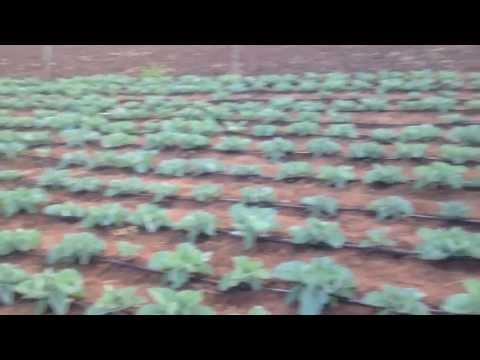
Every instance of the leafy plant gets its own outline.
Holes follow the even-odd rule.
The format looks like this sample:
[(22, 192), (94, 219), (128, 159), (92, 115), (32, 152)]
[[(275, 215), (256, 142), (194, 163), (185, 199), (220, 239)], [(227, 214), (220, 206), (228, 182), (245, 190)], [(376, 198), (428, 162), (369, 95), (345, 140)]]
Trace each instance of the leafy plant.
[(76, 299), (82, 298), (84, 294), (83, 280), (80, 273), (73, 269), (67, 269), (56, 272), (50, 269), (46, 269), (41, 273), (34, 274), (28, 279), (20, 283), (16, 286), (15, 291), (21, 294), (24, 299), (31, 299), (37, 301), (35, 312), (37, 314), (45, 314), (50, 308), (55, 315), (63, 315), (68, 313), (71, 303)]
[(189, 281), (193, 275), (213, 275), (213, 270), (208, 263), (212, 253), (206, 253), (199, 250), (193, 244), (185, 243), (177, 246), (175, 251), (163, 251), (153, 254), (148, 263), (149, 269), (162, 272), (165, 272), (165, 281), (174, 289), (178, 289)]
[(188, 242), (195, 243), (200, 235), (215, 236), (216, 234), (217, 220), (216, 216), (204, 211), (195, 211), (183, 217), (175, 226), (175, 229), (187, 232), (186, 239)]
[(305, 197), (301, 199), (301, 204), (307, 207), (307, 209), (311, 215), (317, 217), (326, 216), (330, 217), (331, 216), (336, 216), (338, 213), (338, 204), (336, 199), (331, 197), (323, 196), (313, 196), (311, 197)]
[(269, 315), (273, 315), (262, 306), (254, 306), (248, 311), (247, 315), (252, 316)]
[(355, 285), (353, 275), (348, 268), (339, 265), (329, 258), (325, 257), (323, 258), (314, 258), (309, 264), (301, 261), (292, 261), (283, 263), (277, 266), (273, 271), (272, 277), (296, 284), (289, 292), (286, 298), (287, 304), (298, 303), (298, 315), (315, 315), (321, 313), (325, 307), (337, 297), (352, 298), (355, 289)]
[(130, 259), (131, 258), (135, 258), (143, 248), (143, 245), (137, 244), (132, 243), (128, 241), (118, 241), (116, 244), (116, 248), (118, 255), (122, 258)]
[(480, 157), (480, 149), (473, 147), (464, 147), (446, 144), (441, 146), (440, 147), (440, 158), (443, 160), (449, 161), (455, 164), (461, 164), (472, 161), (477, 161)]
[(225, 165), (220, 161), (214, 158), (200, 158), (198, 159), (194, 159), (190, 160), (189, 167), (189, 173), (195, 176), (223, 173), (225, 170)]
[(321, 166), (317, 178), (327, 183), (327, 185), (332, 186), (339, 188), (346, 187), (347, 183), (353, 181), (357, 179), (354, 171), (354, 167), (350, 166), (332, 166), (327, 165)]
[(146, 301), (143, 297), (136, 295), (137, 287), (116, 288), (112, 286), (104, 286), (102, 296), (92, 305), (88, 307), (85, 313), (87, 315), (105, 315), (118, 313), (142, 304)]
[(233, 137), (225, 137), (221, 139), (220, 143), (218, 143), (215, 147), (214, 145), (214, 149), (225, 152), (243, 152), (248, 150), (248, 148), (252, 142), (250, 139), (246, 138), (231, 136)]
[(452, 141), (462, 143), (469, 146), (476, 146), (480, 145), (480, 125), (469, 125), (471, 126), (456, 127), (450, 130), (447, 135), (447, 138)]
[(113, 180), (108, 184), (107, 188), (104, 193), (105, 196), (112, 197), (120, 195), (134, 195), (139, 194), (145, 191), (146, 185), (140, 178), (135, 177), (119, 180)]
[(446, 202), (440, 203), (439, 216), (447, 220), (453, 220), (464, 219), (468, 217), (472, 209), (466, 205), (462, 202), (452, 201), (454, 202)]
[(426, 157), (427, 144), (413, 144), (395, 143), (395, 153), (394, 157), (401, 159), (420, 159)]
[(308, 218), (306, 221), (306, 225), (302, 226), (294, 226), (289, 229), (289, 232), (292, 238), (292, 242), (295, 244), (312, 244), (310, 245), (325, 244), (334, 248), (340, 248), (345, 244), (346, 239), (342, 232), (338, 223), (326, 222), (321, 221), (315, 218)]
[(65, 179), (69, 177), (70, 173), (68, 170), (59, 170), (50, 168), (45, 170), (37, 179), (37, 185), (41, 187), (63, 187)]
[(416, 251), (421, 259), (428, 260), (441, 260), (453, 257), (471, 257), (476, 259), (480, 259), (480, 243), (479, 234), (470, 233), (459, 227), (455, 227), (447, 229), (436, 229), (422, 228), (418, 230), (417, 234), (423, 241), (416, 247)]
[(15, 289), (16, 285), (28, 279), (30, 275), (22, 269), (12, 264), (6, 263), (2, 263), (0, 266), (0, 304), (5, 305), (12, 305), (14, 302), (15, 293)]
[(0, 191), (0, 215), (6, 217), (10, 217), (23, 211), (32, 214), (37, 213), (37, 206), (48, 201), (50, 199), (44, 190), (37, 188), (16, 188), (15, 190), (7, 191)]
[(277, 180), (281, 180), (294, 178), (298, 178), (309, 177), (313, 176), (314, 171), (313, 167), (310, 163), (306, 162), (302, 162), (298, 161), (299, 162), (288, 162), (282, 163), (276, 177)]
[(64, 139), (66, 143), (66, 146), (71, 147), (81, 147), (85, 146), (88, 142), (92, 142), (98, 140), (100, 136), (98, 132), (88, 129), (84, 128), (74, 129), (65, 130), (60, 133), (60, 137)]
[(21, 172), (16, 170), (1, 170), (0, 173), (0, 181), (9, 181), (18, 180), (24, 176), (25, 175)]
[(380, 144), (372, 142), (366, 142), (364, 143), (351, 144), (348, 149), (348, 157), (352, 159), (379, 159), (384, 157), (384, 152), (383, 148)]
[(274, 140), (262, 142), (260, 145), (260, 149), (265, 157), (273, 161), (278, 161), (285, 157), (286, 155), (294, 152), (295, 148), (294, 143), (288, 140), (281, 138), (275, 138)]
[(104, 252), (106, 248), (106, 245), (104, 240), (98, 238), (95, 234), (89, 233), (78, 233), (76, 234), (68, 234), (64, 236), (63, 241), (49, 250), (47, 256), (47, 263), (52, 264), (60, 262), (64, 262), (75, 263), (77, 260), (81, 265), (85, 265), (89, 264), (92, 258)]
[(249, 204), (253, 204), (272, 203), (276, 202), (276, 193), (274, 189), (270, 187), (265, 187), (253, 186), (251, 187), (245, 187), (240, 189), (241, 197), (243, 203)]
[(310, 141), (306, 143), (306, 147), (308, 152), (313, 153), (314, 156), (324, 156), (335, 155), (341, 152), (341, 147), (338, 143), (327, 138), (317, 138)]
[(307, 121), (299, 121), (288, 126), (285, 130), (287, 134), (294, 134), (300, 136), (314, 135), (319, 133), (320, 129), (319, 125), (315, 123)]
[(441, 133), (441, 129), (433, 125), (429, 124), (422, 124), (424, 125), (407, 126), (401, 131), (399, 136), (399, 140), (403, 142), (408, 142), (429, 141), (434, 140), (439, 137)]
[(462, 282), (466, 292), (464, 293), (460, 293), (452, 295), (446, 298), (441, 306), (442, 310), (455, 314), (460, 314), (464, 315), (471, 314), (471, 315), (480, 314), (480, 281), (476, 279), (469, 279)]
[(149, 204), (140, 204), (135, 211), (130, 213), (127, 218), (126, 221), (132, 224), (141, 228), (144, 228), (147, 232), (152, 233), (157, 231), (163, 228), (170, 228), (172, 224), (165, 210), (157, 207), (157, 206)]
[(201, 185), (197, 186), (192, 189), (192, 195), (195, 200), (199, 202), (203, 202), (215, 200), (220, 198), (223, 194), (223, 185), (211, 184), (207, 184), (205, 185)]
[(409, 179), (404, 175), (402, 167), (385, 165), (374, 164), (372, 169), (367, 172), (364, 176), (362, 180), (365, 184), (379, 183), (391, 185), (392, 184), (404, 183)]
[(102, 180), (95, 177), (81, 177), (79, 178), (66, 178), (63, 185), (68, 191), (73, 193), (86, 192), (95, 192), (99, 191), (104, 184)]
[(251, 133), (252, 135), (258, 137), (268, 137), (276, 135), (277, 131), (277, 126), (271, 125), (257, 125), (253, 127), (252, 126)]
[(379, 220), (392, 219), (397, 219), (407, 217), (413, 214), (415, 210), (414, 209), (411, 203), (407, 200), (397, 196), (390, 196), (372, 201), (368, 206), (368, 210), (375, 212), (376, 216)]
[(173, 197), (177, 195), (179, 188), (178, 186), (174, 184), (162, 183), (155, 183), (151, 184), (147, 184), (145, 190), (150, 193), (154, 194), (153, 202), (160, 202), (169, 197)]
[(367, 231), (367, 238), (360, 242), (360, 246), (365, 247), (388, 247), (393, 246), (397, 243), (395, 241), (389, 238), (389, 231), (386, 229), (375, 229)]
[(66, 218), (79, 219), (83, 218), (86, 214), (87, 211), (80, 205), (76, 203), (72, 202), (63, 202), (65, 203), (55, 204), (43, 208), (42, 213), (49, 216)]
[(391, 143), (395, 142), (398, 136), (396, 132), (394, 130), (388, 129), (375, 129), (371, 134), (372, 139), (378, 142), (383, 143)]
[(97, 226), (107, 227), (110, 226), (121, 226), (126, 222), (129, 215), (129, 211), (117, 203), (108, 203), (108, 204), (97, 206), (99, 207), (92, 207), (87, 209), (87, 213), (82, 221), (82, 226), (89, 228)]
[(351, 124), (335, 124), (328, 127), (325, 133), (328, 136), (344, 138), (349, 138), (353, 139), (358, 137), (358, 133), (355, 125)]
[(203, 300), (203, 292), (190, 290), (176, 291), (166, 288), (150, 288), (148, 291), (155, 303), (142, 306), (138, 311), (136, 315), (214, 315), (215, 313), (213, 309), (207, 306), (201, 304)]
[(260, 166), (256, 165), (232, 165), (228, 170), (228, 174), (235, 176), (262, 176), (262, 169)]
[(262, 281), (270, 278), (270, 274), (262, 262), (246, 256), (238, 256), (233, 258), (234, 266), (234, 270), (224, 275), (220, 281), (218, 287), (219, 291), (226, 291), (230, 289), (245, 285), (254, 290), (260, 290), (262, 286)]
[(248, 207), (241, 204), (235, 204), (230, 209), (230, 215), (232, 218), (234, 228), (240, 232), (244, 239), (244, 246), (247, 251), (254, 246), (259, 235), (272, 231), (278, 227), (276, 210), (268, 208)]
[(428, 306), (423, 303), (422, 300), (425, 296), (424, 294), (413, 288), (402, 288), (393, 286), (387, 284), (380, 290), (367, 293), (362, 300), (362, 302), (368, 305), (378, 307), (383, 309), (376, 314), (381, 315), (392, 315), (396, 314), (419, 315), (429, 315), (430, 313)]
[(188, 160), (182, 159), (173, 159), (169, 160), (165, 160), (160, 163), (157, 168), (155, 173), (157, 174), (169, 176), (180, 177), (184, 176), (188, 173), (189, 169), (189, 164)]
[(429, 186), (437, 187), (440, 186), (447, 186), (456, 189), (462, 188), (464, 184), (464, 174), (467, 170), (464, 166), (452, 165), (440, 162), (435, 162), (428, 165), (414, 167), (414, 173), (415, 181), (414, 188), (423, 188)]
[(103, 148), (116, 148), (128, 145), (131, 145), (136, 143), (138, 139), (138, 137), (136, 136), (123, 133), (113, 133), (101, 137), (101, 139), (100, 143)]

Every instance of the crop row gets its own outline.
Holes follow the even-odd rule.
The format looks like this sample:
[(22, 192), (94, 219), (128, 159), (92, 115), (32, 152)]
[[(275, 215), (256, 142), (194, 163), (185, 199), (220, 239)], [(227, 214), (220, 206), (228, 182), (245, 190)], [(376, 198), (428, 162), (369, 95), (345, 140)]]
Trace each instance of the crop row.
[[(311, 315), (320, 313), (336, 299), (345, 300), (353, 303), (382, 308), (382, 313), (393, 314), (428, 314), (433, 311), (421, 301), (424, 295), (415, 289), (404, 289), (386, 285), (382, 289), (368, 293), (360, 300), (354, 300), (356, 286), (353, 273), (347, 268), (336, 263), (330, 258), (314, 258), (310, 262), (292, 261), (279, 264), (272, 270), (267, 269), (261, 261), (244, 256), (233, 257), (234, 269), (218, 280), (203, 279), (216, 285), (218, 290), (222, 292), (239, 289), (261, 290), (264, 282), (271, 279), (289, 283), (293, 286), (288, 290), (266, 288), (278, 292), (286, 293), (290, 304), (298, 303), (298, 314)], [(84, 266), (96, 258), (102, 261), (159, 274), (171, 289), (159, 291), (158, 297), (149, 292), (156, 304), (142, 307), (138, 314), (162, 315), (176, 309), (178, 315), (183, 315), (200, 313), (213, 314), (213, 310), (201, 306), (202, 311), (196, 308), (202, 300), (201, 292), (177, 291), (191, 281), (214, 275), (214, 271), (208, 262), (212, 254), (203, 252), (194, 245), (187, 243), (178, 245), (175, 250), (158, 252), (151, 255), (146, 267), (126, 263), (121, 261), (109, 260), (101, 255), (106, 249), (106, 242), (92, 233), (65, 234), (62, 241), (47, 251), (45, 260), (50, 266), (57, 263), (78, 263)], [(1, 264), (0, 269), (1, 299), (4, 304), (13, 304), (16, 294), (37, 301), (37, 312), (43, 313), (50, 309), (57, 314), (66, 314), (72, 301), (83, 298), (84, 291), (82, 275), (72, 268), (56, 272), (50, 269), (37, 274), (29, 274), (20, 268), (9, 264)], [(106, 286), (103, 296), (94, 304), (87, 309), (87, 314), (103, 315), (127, 310), (145, 304), (145, 300), (135, 295), (136, 288), (116, 289)], [(465, 285), (467, 290), (466, 294), (449, 296), (441, 306), (443, 312), (461, 314), (474, 314), (479, 312), (476, 295), (480, 283), (476, 280), (466, 280)], [(11, 231), (0, 231), (0, 240), (4, 246), (14, 246), (30, 251), (38, 247), (40, 240), (40, 233), (35, 230), (18, 229)], [(126, 242), (117, 243), (118, 254), (121, 258), (133, 260), (140, 250), (137, 245)], [(187, 294), (191, 297), (189, 303), (193, 308), (182, 309), (185, 301)], [(469, 299), (469, 303), (465, 305), (465, 297)]]
[[(364, 208), (354, 208), (340, 207), (336, 198), (325, 196), (310, 196), (301, 198), (297, 204), (287, 201), (279, 201), (274, 188), (263, 186), (247, 186), (239, 189), (240, 198), (224, 198), (224, 185), (212, 184), (202, 184), (192, 188), (190, 197), (179, 196), (180, 187), (170, 183), (145, 183), (139, 178), (130, 178), (106, 182), (99, 178), (91, 176), (85, 177), (72, 177), (68, 171), (51, 169), (46, 171), (34, 181), (21, 181), (22, 186), (27, 185), (31, 187), (37, 186), (51, 190), (65, 190), (71, 193), (90, 193), (101, 194), (106, 197), (127, 196), (137, 196), (146, 197), (153, 203), (163, 203), (173, 200), (195, 201), (201, 203), (220, 201), (231, 203), (243, 203), (249, 205), (273, 206), (279, 208), (305, 211), (315, 217), (333, 217), (344, 211), (372, 214), (381, 220), (392, 218), (398, 219), (407, 217), (426, 220), (439, 220), (461, 222), (471, 224), (480, 224), (480, 220), (469, 218), (472, 212), (471, 208), (459, 201), (444, 202), (438, 203), (438, 214), (415, 214), (414, 206), (408, 200), (398, 197), (388, 197), (373, 201)], [(0, 171), (0, 181), (18, 181), (22, 174), (14, 171)]]

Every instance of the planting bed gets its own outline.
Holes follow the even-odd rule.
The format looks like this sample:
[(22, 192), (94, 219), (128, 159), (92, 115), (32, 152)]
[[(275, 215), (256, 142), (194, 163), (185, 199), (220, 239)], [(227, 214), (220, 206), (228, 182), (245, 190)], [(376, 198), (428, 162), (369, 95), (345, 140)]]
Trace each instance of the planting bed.
[(245, 314), (476, 314), (480, 313), (480, 163), (479, 74), (423, 71), (407, 73), (317, 74), (246, 77), (131, 77), (110, 75), (49, 81), (0, 79), (0, 314)]

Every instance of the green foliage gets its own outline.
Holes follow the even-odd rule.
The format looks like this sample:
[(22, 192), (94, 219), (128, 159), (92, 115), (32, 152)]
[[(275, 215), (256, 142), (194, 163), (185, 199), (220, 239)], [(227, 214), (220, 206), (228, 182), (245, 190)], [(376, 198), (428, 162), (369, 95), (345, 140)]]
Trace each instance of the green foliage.
[(305, 197), (301, 199), (301, 204), (307, 207), (308, 212), (313, 216), (318, 217), (325, 216), (329, 217), (338, 215), (338, 203), (336, 199), (331, 197), (323, 196), (313, 196), (311, 197)]
[(90, 162), (90, 156), (84, 151), (78, 151), (74, 152), (70, 152), (62, 154), (60, 161), (57, 166), (57, 167), (62, 168), (64, 168), (72, 166), (85, 166), (89, 164)]
[(197, 186), (192, 189), (192, 196), (196, 201), (201, 202), (205, 202), (210, 201), (221, 198), (223, 194), (223, 185), (211, 184), (201, 185)]
[(37, 185), (41, 187), (63, 187), (64, 181), (65, 183), (65, 178), (69, 178), (70, 174), (69, 170), (60, 170), (49, 168), (44, 171), (37, 179)]
[(359, 100), (360, 106), (359, 108), (363, 111), (384, 111), (388, 109), (389, 105), (389, 103), (388, 98), (378, 97), (365, 97), (360, 99)]
[(220, 142), (220, 143), (215, 146), (214, 145), (214, 149), (224, 152), (242, 152), (247, 151), (252, 142), (252, 140), (245, 138), (233, 136), (231, 137), (223, 137)]
[(117, 253), (119, 257), (128, 259), (135, 258), (143, 248), (144, 246), (139, 244), (135, 244), (128, 241), (117, 241), (116, 246)]
[(480, 146), (480, 125), (469, 125), (471, 126), (456, 127), (450, 130), (447, 135), (448, 139), (454, 142), (462, 143), (469, 146)]
[(320, 170), (318, 176), (316, 177), (322, 181), (326, 182), (327, 185), (332, 186), (339, 188), (344, 188), (348, 183), (357, 179), (354, 171), (354, 167), (350, 166), (335, 166), (325, 165), (320, 167)]
[(14, 230), (4, 230), (0, 231), (0, 256), (8, 255), (17, 252), (26, 252), (38, 248), (40, 244), (41, 239), (41, 235), (39, 231), (33, 230), (16, 229)]
[(384, 157), (384, 152), (383, 148), (380, 144), (372, 142), (366, 142), (364, 143), (350, 144), (348, 151), (348, 157), (352, 159), (379, 159)]
[(30, 275), (22, 269), (12, 264), (6, 263), (0, 263), (0, 305), (13, 305), (15, 298), (15, 289), (16, 285), (28, 279)]
[(160, 202), (169, 197), (173, 197), (176, 196), (179, 190), (179, 186), (174, 184), (162, 183), (154, 183), (150, 184), (147, 184), (145, 190), (150, 193), (154, 194), (153, 202)]
[(364, 303), (371, 306), (382, 308), (378, 315), (393, 315), (397, 314), (412, 315), (429, 315), (430, 313), (428, 306), (423, 303), (422, 300), (425, 296), (424, 294), (413, 288), (401, 288), (386, 284), (381, 290), (368, 292), (361, 301)]
[(26, 144), (13, 142), (5, 143), (0, 142), (0, 156), (5, 157), (8, 159), (13, 159), (17, 157), (20, 154), (27, 150), (27, 146), (25, 145)]
[(375, 129), (371, 134), (372, 139), (378, 142), (387, 144), (392, 143), (396, 141), (398, 136), (396, 131), (389, 129), (385, 129), (379, 128), (381, 129)]
[(113, 134), (106, 135), (101, 137), (101, 141), (100, 143), (103, 148), (116, 148), (124, 146), (129, 145), (135, 144), (137, 142), (138, 138), (137, 136), (130, 135), (123, 133), (111, 133)]
[(5, 191), (0, 191), (0, 215), (6, 217), (10, 217), (17, 214), (17, 213), (24, 212), (31, 214), (37, 213), (37, 206), (48, 201), (49, 201), (48, 195), (44, 190), (37, 188), (16, 188), (15, 190)]
[(389, 237), (389, 233), (388, 229), (375, 229), (367, 231), (366, 235), (367, 235), (366, 239), (365, 239), (360, 242), (360, 246), (365, 247), (388, 247), (396, 245), (396, 242)]
[(71, 147), (81, 147), (85, 146), (89, 142), (97, 141), (100, 137), (100, 133), (84, 128), (78, 129), (71, 129), (60, 132), (60, 137), (66, 142), (66, 146)]
[(214, 158), (199, 158), (190, 160), (189, 165), (189, 174), (196, 176), (214, 174), (223, 173), (225, 170), (225, 165), (220, 161)]
[(465, 147), (453, 145), (447, 144), (440, 146), (440, 157), (442, 160), (449, 161), (455, 164), (462, 164), (471, 161), (478, 161), (480, 158), (480, 149), (473, 147)]
[(400, 159), (420, 159), (426, 157), (427, 144), (413, 144), (395, 143), (395, 153), (394, 157)]
[(189, 243), (185, 243), (177, 246), (175, 251), (163, 251), (153, 254), (148, 263), (149, 269), (166, 273), (165, 274), (164, 280), (174, 289), (178, 289), (189, 281), (193, 275), (213, 275), (213, 270), (208, 262), (211, 257), (211, 253), (205, 253), (196, 248), (195, 245)]
[(444, 202), (440, 203), (440, 207), (438, 215), (443, 218), (447, 220), (454, 220), (463, 219), (467, 218), (470, 214), (472, 210), (471, 208), (462, 202), (451, 201), (453, 202)]
[(275, 190), (271, 187), (265, 187), (253, 186), (251, 187), (245, 187), (240, 189), (241, 197), (243, 203), (250, 204), (268, 204), (277, 202), (276, 194)]
[(460, 293), (452, 295), (446, 298), (441, 307), (444, 311), (454, 314), (469, 315), (473, 315), (480, 314), (480, 281), (476, 279), (468, 279), (463, 282), (463, 285), (466, 291), (465, 293)]
[(41, 273), (34, 274), (28, 279), (18, 284), (15, 289), (25, 299), (37, 300), (37, 304), (35, 310), (35, 314), (45, 314), (50, 308), (55, 315), (64, 315), (68, 313), (71, 304), (73, 300), (82, 298), (84, 294), (83, 278), (80, 273), (73, 269), (67, 269), (56, 272), (50, 269), (46, 269)]
[(95, 177), (80, 177), (78, 178), (66, 178), (63, 185), (68, 191), (73, 193), (86, 192), (95, 192), (99, 191), (104, 184), (102, 180)]
[(137, 306), (143, 304), (146, 300), (142, 297), (136, 295), (137, 287), (116, 288), (112, 286), (104, 286), (102, 296), (92, 305), (88, 307), (85, 313), (87, 315), (102, 315), (115, 314)]
[(348, 268), (338, 265), (331, 259), (327, 257), (321, 258), (314, 258), (309, 264), (301, 261), (292, 261), (283, 263), (277, 266), (273, 271), (272, 276), (278, 279), (296, 284), (290, 291), (286, 298), (287, 304), (298, 303), (298, 315), (316, 315), (322, 312), (325, 307), (337, 297), (349, 298), (353, 297), (355, 286), (353, 275)]
[(75, 234), (69, 234), (65, 235), (61, 243), (49, 249), (47, 256), (47, 264), (54, 264), (60, 262), (65, 262), (74, 263), (78, 261), (79, 264), (84, 265), (89, 264), (92, 258), (104, 252), (106, 248), (106, 245), (104, 240), (98, 238), (95, 234), (89, 233), (79, 233)]
[(42, 213), (49, 216), (56, 217), (66, 218), (79, 219), (83, 218), (87, 212), (82, 206), (76, 203), (72, 202), (63, 202), (65, 203), (54, 204), (46, 207), (42, 209)]
[(170, 228), (172, 224), (165, 210), (158, 207), (154, 205), (148, 204), (140, 204), (134, 212), (132, 212), (128, 215), (127, 222), (144, 229), (148, 232), (151, 233), (155, 232), (163, 228)]
[(190, 290), (176, 291), (166, 288), (150, 288), (148, 291), (151, 297), (156, 302), (153, 304), (148, 304), (143, 306), (138, 310), (137, 315), (214, 315), (215, 311), (209, 307), (201, 304), (203, 300), (203, 292)]
[(233, 258), (234, 266), (234, 270), (224, 275), (220, 281), (218, 287), (219, 291), (226, 291), (230, 289), (245, 285), (254, 290), (260, 290), (262, 286), (262, 281), (270, 278), (270, 274), (262, 262), (246, 256), (238, 256)]
[(1, 170), (0, 173), (0, 181), (12, 181), (21, 179), (24, 175), (22, 172), (15, 170)]
[(421, 124), (423, 125), (408, 126), (402, 129), (399, 136), (399, 140), (403, 142), (409, 142), (430, 141), (434, 140), (439, 137), (441, 133), (441, 129), (433, 125), (429, 124)]
[(200, 235), (212, 236), (216, 236), (217, 220), (216, 216), (204, 211), (195, 211), (183, 217), (175, 226), (175, 229), (187, 232), (186, 241), (193, 243), (195, 243)]
[(254, 306), (248, 311), (247, 315), (252, 316), (269, 315), (273, 315), (262, 306)]
[(288, 126), (285, 130), (287, 134), (293, 134), (301, 136), (311, 135), (315, 135), (319, 133), (320, 129), (319, 125), (315, 123), (306, 121), (301, 121), (292, 124)]
[(87, 213), (82, 221), (82, 226), (89, 228), (97, 226), (105, 227), (114, 226), (120, 226), (126, 223), (129, 214), (128, 210), (117, 203), (108, 203), (108, 204), (97, 206), (99, 207), (92, 207), (87, 209)]
[(440, 118), (444, 123), (453, 124), (458, 124), (468, 122), (470, 121), (469, 118), (468, 118), (462, 114), (456, 113), (452, 114), (447, 114), (440, 117)]
[(127, 167), (131, 169), (136, 173), (142, 174), (146, 173), (152, 169), (154, 160), (157, 153), (156, 151), (132, 151), (124, 153), (118, 155), (117, 160), (119, 162), (124, 166), (122, 167)]
[(228, 174), (235, 176), (262, 176), (262, 170), (261, 166), (257, 165), (232, 165), (228, 170)]
[(314, 169), (311, 163), (298, 161), (299, 162), (288, 162), (282, 163), (276, 177), (277, 180), (281, 180), (295, 178), (299, 178), (312, 177), (314, 173)]
[(294, 226), (289, 229), (290, 236), (292, 237), (292, 242), (296, 244), (324, 245), (325, 244), (334, 248), (342, 248), (346, 240), (346, 239), (342, 232), (338, 223), (326, 222), (321, 221), (315, 218), (308, 218), (306, 221), (306, 225), (302, 226)]
[(381, 220), (390, 219), (397, 219), (407, 217), (413, 214), (415, 210), (412, 205), (409, 201), (403, 198), (396, 196), (390, 196), (382, 198), (373, 201), (368, 205), (367, 209), (375, 212), (377, 219)]
[(170, 160), (165, 160), (160, 163), (157, 168), (155, 172), (157, 174), (168, 176), (181, 177), (185, 176), (189, 170), (189, 164), (188, 160), (182, 159), (172, 159)]
[(113, 180), (108, 184), (107, 188), (103, 194), (108, 197), (112, 197), (120, 195), (134, 195), (139, 194), (145, 191), (146, 185), (141, 179), (137, 177), (132, 177), (134, 178), (129, 178), (121, 180)]
[(418, 230), (417, 235), (422, 239), (422, 243), (417, 246), (416, 250), (420, 258), (426, 260), (441, 260), (453, 257), (471, 257), (476, 259), (480, 259), (480, 234), (470, 233), (459, 227), (454, 227), (447, 229), (436, 229), (422, 228)]
[(338, 143), (327, 138), (317, 138), (310, 141), (306, 143), (306, 148), (308, 152), (313, 153), (314, 156), (324, 156), (335, 155), (341, 152), (342, 147)]
[(353, 139), (358, 137), (357, 127), (353, 124), (333, 124), (335, 125), (330, 125), (327, 129), (325, 133), (328, 136), (343, 138), (348, 138)]
[(378, 183), (391, 185), (392, 184), (404, 183), (409, 179), (404, 175), (402, 167), (395, 166), (374, 164), (372, 169), (367, 172), (362, 179), (363, 183), (367, 184)]
[(295, 144), (291, 141), (281, 138), (275, 138), (274, 140), (262, 142), (260, 145), (260, 149), (265, 157), (273, 161), (278, 161), (285, 157), (286, 155), (295, 152)]
[(435, 162), (428, 165), (414, 167), (414, 173), (415, 181), (414, 188), (423, 188), (429, 186), (433, 187), (446, 186), (455, 189), (459, 189), (463, 187), (465, 181), (464, 178), (464, 174), (467, 169), (466, 167), (439, 162)]
[(244, 239), (244, 249), (249, 250), (254, 246), (259, 235), (274, 231), (278, 226), (277, 217), (277, 213), (275, 209), (254, 207), (248, 207), (241, 204), (235, 204), (230, 209), (230, 215), (233, 221), (234, 228), (240, 232)]

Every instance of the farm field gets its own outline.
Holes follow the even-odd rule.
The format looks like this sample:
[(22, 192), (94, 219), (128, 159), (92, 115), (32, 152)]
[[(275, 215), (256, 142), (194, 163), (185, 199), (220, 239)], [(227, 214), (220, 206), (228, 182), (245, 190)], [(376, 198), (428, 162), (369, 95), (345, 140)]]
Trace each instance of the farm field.
[(385, 71), (380, 72), (280, 74), (249, 76), (169, 76), (151, 71), (136, 77), (116, 74), (81, 76), (46, 81), (33, 78), (0, 78), (0, 315), (41, 314), (261, 315), (480, 314), (480, 233), (480, 73), (423, 70), (407, 72)]

